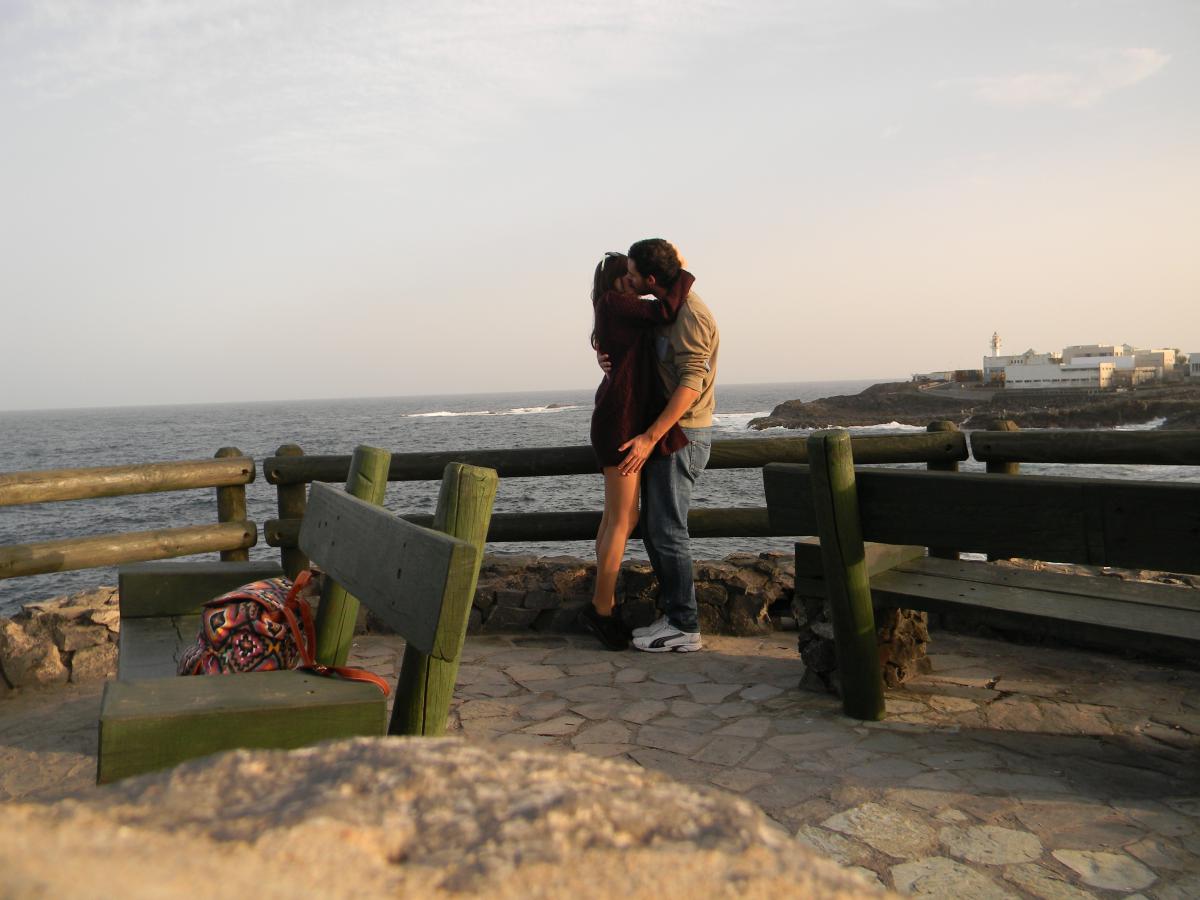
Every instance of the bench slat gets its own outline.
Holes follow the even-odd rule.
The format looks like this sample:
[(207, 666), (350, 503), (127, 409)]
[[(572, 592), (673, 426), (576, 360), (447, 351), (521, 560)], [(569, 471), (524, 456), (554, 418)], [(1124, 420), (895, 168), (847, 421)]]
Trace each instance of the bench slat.
[(176, 676), (178, 663), (183, 650), (195, 642), (200, 626), (200, 619), (198, 615), (131, 619), (122, 623), (119, 639), (118, 677), (121, 681)]
[(999, 585), (1030, 590), (1042, 590), (1151, 606), (1161, 606), (1200, 613), (1200, 590), (1166, 584), (1123, 581), (1115, 578), (1048, 571), (1028, 571), (1003, 567), (979, 561), (956, 561), (927, 558), (894, 566), (896, 572), (930, 575), (977, 583)]
[(965, 581), (928, 574), (892, 571), (882, 573), (872, 580), (872, 595), (879, 606), (923, 609), (936, 612), (966, 607), (1114, 628), (1143, 633), (1200, 641), (1200, 617), (1193, 611), (1074, 594)]
[(289, 749), (325, 739), (385, 733), (385, 702), (382, 693), (373, 685), (322, 677), (298, 671), (283, 671), (109, 682), (105, 687), (99, 736), (98, 783), (105, 783), (135, 774), (175, 765), (187, 760), (232, 747)]
[(378, 507), (320, 483), (313, 483), (300, 537), (301, 550), (397, 633), (422, 652), (442, 658), (435, 641), (445, 593), (469, 579), (478, 554), (471, 544), (405, 521)]
[[(859, 469), (856, 478), (863, 539), (885, 543), (948, 547), (1000, 556), (1193, 573), (1200, 567), (1200, 484), (1123, 481), (1026, 475), (1014, 476), (885, 469)], [(809, 467), (773, 463), (763, 469), (771, 526), (796, 535), (817, 533)]]
[(203, 603), (245, 584), (283, 575), (278, 563), (257, 561), (251, 562), (159, 562), (122, 565), (118, 571), (121, 623), (135, 618), (182, 615), (197, 613)]

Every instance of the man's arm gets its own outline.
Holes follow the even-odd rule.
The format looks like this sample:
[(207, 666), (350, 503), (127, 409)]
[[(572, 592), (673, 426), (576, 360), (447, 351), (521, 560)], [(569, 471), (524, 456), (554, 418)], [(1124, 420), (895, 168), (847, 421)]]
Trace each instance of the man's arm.
[(619, 470), (622, 475), (636, 474), (640, 471), (657, 443), (666, 433), (691, 407), (699, 396), (700, 391), (681, 385), (674, 390), (665, 408), (647, 430), (621, 445), (619, 451), (630, 450), (619, 465)]

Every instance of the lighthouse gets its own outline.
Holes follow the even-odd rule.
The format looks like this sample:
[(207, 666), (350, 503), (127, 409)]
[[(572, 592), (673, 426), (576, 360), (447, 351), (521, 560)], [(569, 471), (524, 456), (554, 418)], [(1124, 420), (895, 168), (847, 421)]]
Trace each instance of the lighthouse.
[(996, 357), (1000, 356), (1001, 339), (998, 332), (994, 332), (991, 338), (990, 344), (991, 350), (991, 356)]

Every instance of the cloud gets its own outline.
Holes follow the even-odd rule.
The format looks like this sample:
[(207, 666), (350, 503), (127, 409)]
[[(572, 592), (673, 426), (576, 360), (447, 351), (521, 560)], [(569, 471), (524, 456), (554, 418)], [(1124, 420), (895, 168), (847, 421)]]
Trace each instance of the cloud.
[(157, 2), (97, 3), (80, 0), (33, 0), (13, 6), (0, 22), (0, 87), (27, 109), (81, 101), (104, 110), (116, 130), (128, 121), (175, 125), (222, 142), (242, 162), (357, 170), (363, 166), (438, 159), (450, 148), (492, 138), (499, 129), (519, 122), (532, 109), (618, 102), (642, 80), (678, 72), (705, 47), (768, 21), (790, 21), (795, 15), (786, 0), (758, 0), (752, 20), (731, 0), (661, 0), (657, 2), (586, 0), (558, 5), (525, 0), (349, 0), (331, 4), (283, 0), (161, 0)]
[(1051, 106), (1080, 109), (1095, 106), (1111, 94), (1139, 83), (1159, 73), (1170, 61), (1170, 55), (1153, 48), (1129, 48), (1094, 52), (1078, 56), (1069, 68), (1021, 73), (1008, 76), (964, 79), (954, 83), (967, 88), (974, 98), (987, 104), (1012, 108)]

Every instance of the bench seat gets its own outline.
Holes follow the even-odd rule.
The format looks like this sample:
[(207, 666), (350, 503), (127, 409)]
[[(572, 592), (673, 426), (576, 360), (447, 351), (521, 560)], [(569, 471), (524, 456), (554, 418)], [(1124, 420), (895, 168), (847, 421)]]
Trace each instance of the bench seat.
[(981, 561), (926, 558), (904, 562), (888, 570), (872, 573), (870, 585), (875, 608), (914, 608), (936, 613), (962, 613), (972, 621), (1002, 629), (1068, 638), (1079, 643), (1194, 658), (1200, 647), (1200, 591), (1172, 585), (1131, 582), (1101, 576), (1045, 571), (1026, 571)]

